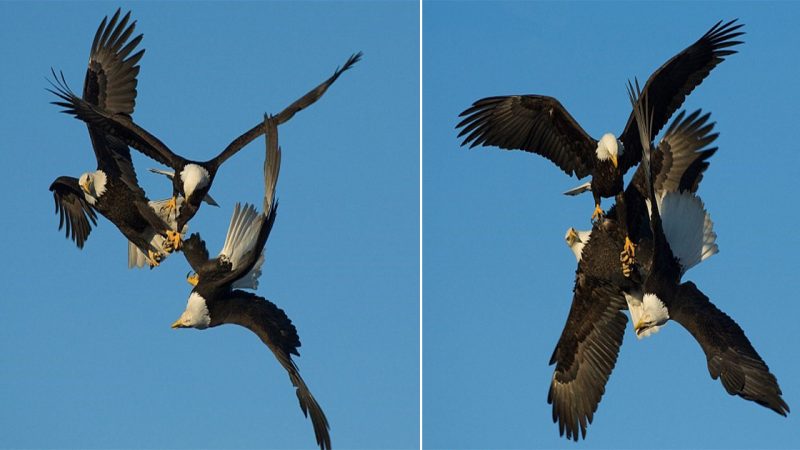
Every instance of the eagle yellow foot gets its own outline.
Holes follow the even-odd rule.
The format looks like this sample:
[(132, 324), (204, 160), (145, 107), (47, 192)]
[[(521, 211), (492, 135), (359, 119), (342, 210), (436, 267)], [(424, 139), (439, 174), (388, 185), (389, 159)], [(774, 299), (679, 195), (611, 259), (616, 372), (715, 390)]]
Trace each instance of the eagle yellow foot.
[(177, 200), (175, 196), (173, 196), (162, 208), (162, 212), (170, 212), (176, 208)]
[(170, 230), (166, 231), (165, 247), (171, 252), (178, 250), (182, 247), (182, 241), (180, 233)]
[(620, 260), (622, 264), (622, 271), (625, 277), (630, 277), (632, 266), (636, 263), (635, 256), (635, 246), (628, 236), (626, 236), (625, 241), (622, 252), (620, 254)]
[(151, 250), (148, 250), (148, 264), (151, 269), (155, 267), (159, 266), (160, 262), (162, 258), (160, 254), (156, 253)]
[(593, 222), (600, 219), (606, 215), (600, 206), (600, 204), (596, 204), (595, 208), (591, 217), (591, 219)]

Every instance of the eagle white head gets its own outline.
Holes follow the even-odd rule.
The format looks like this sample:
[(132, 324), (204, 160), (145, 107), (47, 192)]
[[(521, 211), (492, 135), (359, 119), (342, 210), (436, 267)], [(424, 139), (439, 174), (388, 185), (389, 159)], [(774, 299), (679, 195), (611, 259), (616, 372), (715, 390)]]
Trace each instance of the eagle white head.
[(644, 294), (640, 308), (630, 308), (633, 323), (637, 338), (641, 339), (659, 331), (660, 327), (664, 325), (669, 319), (669, 314), (665, 305), (657, 295), (650, 293)]
[(576, 257), (576, 261), (580, 262), (582, 258), (582, 250), (589, 241), (591, 234), (591, 230), (579, 231), (572, 227), (567, 230), (565, 237), (566, 242)]
[(195, 190), (200, 189), (208, 185), (210, 181), (210, 176), (208, 171), (202, 166), (195, 164), (187, 164), (181, 172), (180, 174), (180, 178), (183, 184), (183, 189), (184, 193), (187, 198), (192, 195)]
[(610, 159), (615, 168), (618, 167), (618, 158), (624, 154), (624, 145), (611, 133), (605, 133), (598, 142), (596, 150), (596, 155), (599, 160), (605, 161)]
[(173, 323), (171, 327), (174, 328), (191, 328), (204, 329), (209, 327), (211, 321), (209, 311), (205, 299), (199, 294), (195, 292), (192, 292), (188, 300), (187, 306), (185, 310), (181, 315), (178, 320)]
[(81, 175), (79, 179), (79, 184), (85, 195), (85, 197), (90, 204), (94, 205), (97, 199), (105, 193), (107, 180), (106, 174), (101, 169), (94, 172), (88, 172)]

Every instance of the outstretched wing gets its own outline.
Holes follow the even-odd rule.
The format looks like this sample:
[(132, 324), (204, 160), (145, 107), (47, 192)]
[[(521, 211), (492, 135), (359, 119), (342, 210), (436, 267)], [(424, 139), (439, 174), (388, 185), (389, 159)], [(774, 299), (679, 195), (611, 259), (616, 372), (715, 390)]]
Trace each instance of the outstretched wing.
[(784, 416), (789, 412), (789, 407), (781, 396), (782, 392), (775, 377), (753, 347), (743, 331), (736, 322), (718, 308), (690, 281), (681, 285), (674, 304), (668, 306), (671, 318), (681, 324), (698, 342), (706, 355), (709, 373), (713, 379), (719, 378), (727, 392), (755, 402)]
[[(673, 57), (653, 73), (645, 84), (643, 92), (648, 98), (652, 109), (652, 126), (650, 130), (649, 140), (653, 139), (676, 111), (680, 108), (687, 96), (708, 76), (710, 72), (728, 56), (738, 52), (730, 48), (743, 43), (734, 39), (744, 34), (740, 29), (743, 25), (733, 20), (726, 23), (718, 22), (697, 41)], [(632, 112), (620, 137), (625, 146), (625, 150), (620, 160), (620, 169), (623, 174), (642, 159), (641, 148), (638, 128), (634, 113)]]
[(548, 395), (548, 403), (553, 404), (553, 421), (558, 423), (560, 435), (578, 441), (579, 433), (585, 439), (587, 426), (592, 422), (593, 416), (605, 391), (605, 386), (615, 365), (628, 317), (620, 311), (625, 308), (625, 300), (619, 289), (583, 277), (579, 272), (577, 276), (573, 300), (567, 321), (549, 363), (556, 365)]
[(286, 370), (292, 383), (296, 388), (296, 394), (301, 408), (306, 418), (310, 415), (316, 438), (317, 443), (322, 450), (331, 449), (331, 444), (328, 421), (324, 413), (302, 378), (297, 367), (292, 359), (291, 355), (299, 355), (298, 350), (301, 344), (296, 329), (284, 312), (273, 303), (261, 297), (239, 290), (234, 290), (221, 307), (227, 310), (221, 314), (215, 311), (215, 315), (224, 318), (211, 321), (211, 326), (223, 324), (234, 324), (242, 326), (255, 333), (270, 349), (278, 361)]
[[(138, 63), (144, 53), (143, 49), (131, 55), (142, 39), (141, 34), (128, 41), (135, 29), (135, 21), (129, 24), (130, 11), (120, 20), (120, 9), (109, 19), (105, 17), (97, 29), (90, 51), (88, 67), (85, 75), (82, 101), (111, 114), (120, 114), (128, 117), (132, 114), (135, 105), (137, 78), (139, 71)], [(129, 149), (124, 143), (109, 137), (102, 128), (87, 122), (89, 132), (96, 158), (98, 168), (110, 175), (121, 178), (133, 189), (138, 189), (135, 172), (133, 168)], [(57, 75), (53, 69), (51, 84), (55, 90), (50, 90), (65, 101), (55, 103), (72, 110), (69, 100), (70, 96), (75, 96), (69, 88), (63, 74)]]
[(62, 176), (56, 179), (51, 185), (49, 189), (53, 192), (56, 211), (59, 215), (59, 230), (66, 226), (66, 237), (71, 238), (79, 248), (83, 248), (84, 244), (90, 233), (92, 225), (96, 225), (97, 219), (94, 210), (84, 198), (83, 193), (75, 177)]
[[(132, 54), (144, 36), (140, 34), (128, 41), (135, 29), (136, 21), (129, 23), (131, 12), (126, 13), (119, 21), (121, 10), (117, 9), (111, 19), (104, 18), (97, 30), (91, 46), (88, 66), (84, 80), (83, 100), (109, 113), (130, 116), (134, 110), (137, 93), (136, 87), (138, 83), (137, 77), (140, 70), (138, 63), (144, 54), (144, 48)], [(98, 168), (121, 178), (131, 189), (143, 192), (138, 185), (128, 146), (118, 140), (108, 137), (100, 128), (88, 125), (90, 135), (98, 163)], [(56, 82), (65, 89), (67, 85), (62, 74), (62, 80), (56, 78)]]
[[(360, 60), (363, 54), (362, 51), (350, 56), (346, 62), (341, 68), (337, 68), (332, 76), (297, 100), (280, 112), (275, 118), (276, 124), (279, 125), (288, 121), (298, 112), (315, 103), (339, 77), (343, 73), (349, 69)], [(252, 128), (233, 140), (214, 160), (217, 167), (244, 147), (258, 137), (264, 134), (266, 129), (264, 123), (261, 122)]]
[(49, 91), (62, 100), (51, 103), (64, 108), (62, 112), (73, 116), (85, 122), (91, 129), (95, 129), (100, 133), (114, 136), (125, 144), (138, 150), (149, 157), (176, 170), (184, 165), (188, 161), (174, 153), (160, 140), (138, 125), (126, 114), (116, 114), (102, 109), (76, 96), (63, 79), (63, 73), (60, 78), (54, 74), (56, 81)]
[(555, 98), (537, 95), (487, 97), (477, 101), (469, 108), (462, 112), (458, 117), (465, 117), (455, 128), (463, 128), (457, 137), (467, 136), (461, 145), (480, 146), (495, 146), (505, 149), (518, 149), (538, 154), (550, 160), (568, 174), (582, 178), (590, 174), (594, 166), (597, 141), (587, 134), (561, 104)]
[(129, 25), (130, 11), (117, 24), (120, 14), (119, 8), (111, 19), (104, 18), (96, 32), (90, 52), (89, 62), (84, 82), (83, 95), (84, 100), (108, 112), (131, 115), (134, 110), (136, 94), (137, 76), (140, 69), (138, 63), (145, 51), (144, 49), (130, 55), (143, 38), (141, 33), (129, 42), (125, 43), (135, 30), (136, 21)]

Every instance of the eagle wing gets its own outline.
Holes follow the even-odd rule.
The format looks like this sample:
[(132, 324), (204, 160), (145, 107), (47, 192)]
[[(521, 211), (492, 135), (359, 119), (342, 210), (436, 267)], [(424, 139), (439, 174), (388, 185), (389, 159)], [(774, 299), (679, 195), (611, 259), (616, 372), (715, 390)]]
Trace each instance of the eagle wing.
[(553, 421), (558, 423), (560, 435), (578, 441), (579, 433), (585, 438), (587, 425), (592, 422), (594, 413), (605, 391), (605, 386), (615, 365), (623, 338), (627, 317), (621, 310), (626, 307), (625, 299), (619, 289), (584, 277), (579, 273), (576, 278), (576, 283), (572, 305), (564, 328), (549, 363), (556, 365), (548, 395), (548, 403), (553, 404)]
[(669, 306), (670, 317), (687, 329), (700, 345), (706, 355), (709, 373), (713, 379), (719, 378), (727, 392), (755, 402), (784, 416), (789, 412), (789, 405), (781, 398), (782, 393), (776, 378), (754, 348), (739, 325), (725, 313), (720, 310), (690, 281), (681, 285), (674, 305)]
[[(362, 52), (351, 55), (342, 67), (335, 70), (334, 74), (322, 83), (282, 110), (279, 114), (274, 117), (277, 125), (284, 123), (291, 119), (295, 114), (313, 104), (324, 95), (327, 90), (339, 77), (344, 72), (351, 68), (355, 63), (359, 62), (362, 56)], [(256, 125), (235, 139), (213, 160), (217, 167), (244, 147), (258, 137), (266, 133), (265, 123), (261, 122)]]
[(97, 224), (96, 214), (91, 206), (86, 200), (76, 178), (65, 176), (61, 176), (52, 183), (49, 189), (53, 192), (56, 211), (59, 215), (59, 231), (66, 225), (66, 237), (70, 238), (82, 249), (91, 231), (92, 226)]
[(134, 112), (136, 94), (137, 78), (140, 68), (138, 64), (144, 53), (144, 48), (131, 55), (143, 37), (142, 33), (125, 43), (135, 30), (135, 21), (128, 26), (130, 11), (117, 24), (120, 14), (119, 8), (108, 23), (108, 17), (104, 18), (97, 30), (92, 44), (88, 66), (84, 81), (83, 96), (84, 100), (106, 111), (113, 113), (130, 115)]
[(594, 166), (597, 141), (587, 134), (561, 104), (555, 98), (537, 95), (515, 95), (490, 97), (479, 100), (459, 115), (464, 118), (455, 128), (462, 128), (458, 137), (466, 136), (461, 145), (481, 146), (495, 146), (505, 149), (518, 149), (538, 154), (550, 160), (569, 175), (574, 175), (581, 179), (590, 174)]
[[(726, 23), (718, 22), (697, 41), (670, 59), (650, 76), (642, 90), (649, 100), (652, 110), (652, 125), (649, 137), (651, 141), (683, 103), (686, 97), (708, 76), (710, 72), (728, 56), (738, 52), (730, 48), (743, 43), (734, 39), (744, 34), (740, 29), (743, 25), (733, 20)], [(620, 137), (626, 148), (620, 160), (620, 169), (623, 174), (642, 159), (641, 144), (637, 122), (632, 112)]]
[(69, 114), (85, 122), (90, 128), (95, 129), (100, 133), (115, 137), (127, 145), (134, 148), (153, 159), (176, 170), (181, 169), (187, 160), (171, 151), (162, 141), (138, 125), (126, 114), (117, 114), (102, 109), (86, 101), (74, 94), (64, 80), (62, 74), (60, 78), (56, 76), (56, 81), (53, 85), (54, 89), (49, 91), (61, 99), (51, 103), (64, 108), (62, 112)]
[[(714, 123), (708, 123), (710, 113), (703, 114), (700, 109), (688, 115), (682, 110), (672, 122), (653, 155), (652, 162), (654, 179), (653, 186), (657, 193), (689, 191), (696, 192), (704, 172), (709, 166), (708, 159), (717, 151), (717, 147), (706, 148), (718, 138), (718, 133), (713, 133)], [(646, 195), (644, 173), (644, 165), (640, 165), (635, 172), (629, 188), (638, 189)]]
[(278, 143), (278, 128), (276, 118), (265, 115), (265, 128), (267, 132), (266, 156), (264, 166), (264, 174), (265, 192), (262, 207), (266, 211), (262, 214), (257, 213), (254, 207), (247, 205), (243, 208), (237, 203), (234, 210), (224, 244), (219, 256), (231, 262), (231, 271), (221, 279), (221, 283), (231, 283), (234, 288), (245, 288), (256, 289), (264, 260), (264, 247), (275, 221), (277, 210), (277, 204), (275, 200), (275, 191), (280, 170), (281, 152)]
[[(110, 113), (129, 116), (133, 113), (137, 94), (138, 74), (140, 70), (138, 63), (144, 54), (144, 48), (132, 54), (144, 36), (140, 34), (128, 41), (135, 29), (136, 22), (129, 23), (131, 12), (126, 13), (120, 21), (121, 10), (117, 9), (111, 19), (104, 18), (97, 30), (91, 46), (88, 66), (85, 76), (82, 97), (84, 101)], [(108, 136), (98, 127), (87, 124), (98, 164), (98, 168), (109, 174), (118, 176), (133, 190), (144, 192), (139, 187), (128, 146), (118, 140)], [(66, 83), (62, 76), (60, 84), (66, 87)]]
[(212, 326), (223, 324), (234, 324), (242, 326), (255, 333), (272, 352), (278, 361), (286, 370), (292, 383), (296, 388), (296, 394), (301, 408), (306, 418), (310, 415), (316, 438), (317, 443), (322, 450), (331, 449), (331, 444), (328, 421), (320, 406), (301, 377), (298, 369), (290, 355), (299, 355), (297, 348), (301, 345), (296, 329), (284, 311), (268, 300), (245, 291), (235, 290), (225, 301), (227, 311), (220, 323), (212, 323)]

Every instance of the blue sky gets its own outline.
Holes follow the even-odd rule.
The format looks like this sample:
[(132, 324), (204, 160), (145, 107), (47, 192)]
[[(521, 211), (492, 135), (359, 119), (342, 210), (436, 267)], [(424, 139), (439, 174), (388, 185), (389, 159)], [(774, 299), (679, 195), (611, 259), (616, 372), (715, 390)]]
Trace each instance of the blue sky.
[[(792, 231), (800, 219), (794, 194), (799, 157), (794, 130), (798, 99), (796, 50), (800, 45), (796, 27), (800, 4), (789, 2), (762, 3), (528, 2), (425, 2), (423, 13), (423, 157), (424, 213), (423, 236), (424, 440), (426, 448), (791, 448), (800, 447), (800, 426), (796, 420), (800, 405), (800, 369), (793, 318), (800, 314), (796, 291), (798, 234)], [(571, 306), (575, 259), (562, 240), (567, 227), (588, 228), (592, 197), (567, 198), (560, 193), (579, 184), (545, 159), (534, 155), (491, 148), (463, 149), (456, 138), (457, 115), (477, 99), (494, 95), (537, 93), (557, 97), (591, 136), (621, 132), (630, 111), (625, 84), (635, 76), (643, 81), (666, 60), (696, 40), (718, 20), (738, 17), (746, 26), (745, 43), (688, 98), (685, 108), (710, 110), (720, 132), (719, 147), (699, 191), (714, 220), (721, 252), (686, 274), (720, 307), (739, 323), (780, 382), (786, 402), (795, 410), (787, 419), (742, 398), (729, 396), (708, 374), (703, 353), (687, 332), (673, 322), (649, 339), (637, 341), (629, 324), (617, 364), (586, 440), (576, 445), (559, 437), (546, 399), (553, 368), (547, 364)]]
[[(126, 269), (126, 242), (110, 222), (101, 218), (82, 252), (58, 230), (49, 185), (59, 175), (78, 175), (96, 168), (85, 125), (59, 113), (45, 89), (50, 67), (62, 70), (73, 88), (80, 91), (91, 41), (100, 20), (118, 7), (132, 9), (147, 52), (141, 62), (135, 118), (177, 152), (196, 159), (208, 159), (269, 112), (275, 113), (326, 78), (354, 52), (364, 51), (364, 60), (342, 76), (321, 100), (280, 128), (283, 163), (278, 188), (280, 211), (270, 239), (259, 293), (283, 308), (297, 327), (302, 343), (299, 369), (330, 420), (333, 445), (338, 448), (416, 448), (419, 434), (419, 16), (416, 2), (110, 3), (0, 3), (0, 56), (6, 62), (0, 76), (3, 145), (0, 184), (6, 211), (0, 218), (6, 259), (2, 265), (0, 407), (0, 447), (141, 448), (314, 448), (312, 425), (302, 415), (286, 373), (254, 334), (232, 325), (204, 331), (169, 329), (184, 308), (191, 287), (184, 281), (189, 267), (181, 255), (172, 256), (155, 271)], [(221, 247), (235, 201), (261, 203), (264, 142), (262, 137), (226, 163), (218, 174), (212, 192), (221, 208), (203, 207), (189, 227), (200, 232), (214, 254)], [(159, 165), (136, 153), (134, 161), (140, 180), (152, 199), (170, 195), (170, 183), (144, 170)]]

